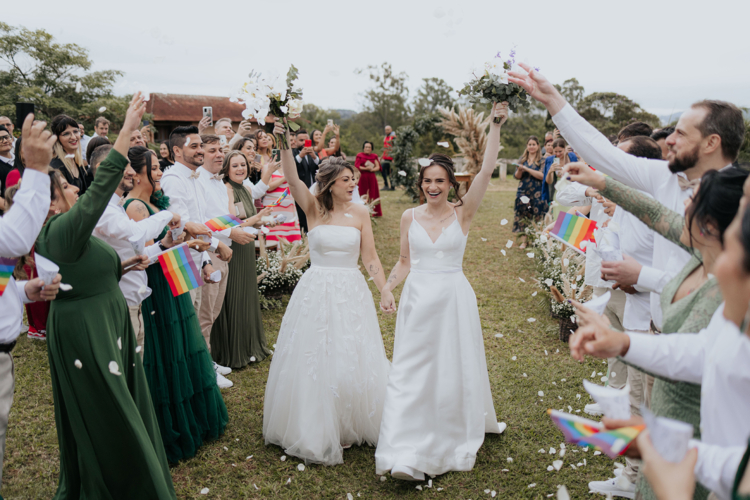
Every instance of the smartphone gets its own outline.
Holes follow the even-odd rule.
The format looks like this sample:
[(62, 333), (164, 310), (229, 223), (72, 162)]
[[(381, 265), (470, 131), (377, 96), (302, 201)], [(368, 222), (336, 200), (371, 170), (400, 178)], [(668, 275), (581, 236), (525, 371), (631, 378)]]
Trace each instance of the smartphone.
[(272, 154), (274, 161), (280, 162), (280, 150), (278, 149), (272, 149)]
[(21, 131), (23, 127), (23, 123), (28, 115), (34, 113), (34, 103), (16, 103), (16, 122), (15, 129)]
[(312, 141), (309, 139), (304, 141), (304, 147), (307, 148), (312, 147)]
[(334, 123), (332, 119), (328, 119), (327, 121), (327, 125), (330, 127), (333, 127)]
[(262, 160), (262, 158), (260, 154), (256, 154), (254, 159), (255, 163), (259, 163), (260, 164)]
[(213, 111), (211, 106), (204, 106), (203, 109), (203, 118), (208, 117), (210, 121), (209, 125), (207, 126), (213, 126)]
[(560, 158), (555, 157), (553, 161), (553, 164), (560, 164)]
[(220, 140), (220, 144), (222, 147), (227, 145), (227, 139), (226, 135), (219, 135)]

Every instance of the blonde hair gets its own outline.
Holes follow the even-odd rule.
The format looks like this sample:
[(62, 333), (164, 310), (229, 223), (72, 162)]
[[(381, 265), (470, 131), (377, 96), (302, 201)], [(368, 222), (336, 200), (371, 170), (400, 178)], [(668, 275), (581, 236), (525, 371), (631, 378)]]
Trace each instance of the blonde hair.
[(78, 168), (79, 165), (83, 165), (83, 160), (80, 140), (73, 159), (67, 158), (67, 154), (58, 139), (53, 146), (53, 151), (55, 156), (60, 159), (72, 177), (76, 177), (79, 175)]
[(319, 215), (325, 220), (330, 219), (333, 206), (333, 197), (331, 193), (331, 186), (335, 183), (341, 172), (347, 169), (351, 171), (352, 175), (355, 175), (354, 169), (349, 162), (340, 157), (326, 157), (320, 164), (316, 178), (317, 185), (316, 190), (315, 197)]

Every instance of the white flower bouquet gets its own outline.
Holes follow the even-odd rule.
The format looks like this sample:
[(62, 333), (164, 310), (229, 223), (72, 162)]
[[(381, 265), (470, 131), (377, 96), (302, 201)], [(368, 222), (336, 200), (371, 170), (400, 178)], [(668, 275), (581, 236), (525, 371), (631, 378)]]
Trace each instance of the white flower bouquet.
[[(508, 102), (508, 106), (511, 111), (515, 112), (521, 107), (529, 110), (531, 98), (522, 87), (508, 80), (508, 72), (514, 69), (516, 52), (513, 48), (507, 60), (503, 60), (499, 51), (493, 60), (485, 63), (484, 69), (481, 73), (477, 70), (472, 71), (474, 79), (467, 83), (457, 94), (467, 96), (468, 101), (473, 104), (489, 104), (497, 102)], [(496, 117), (495, 122), (500, 123), (500, 117)]]
[[(277, 73), (271, 73), (265, 76), (254, 70), (249, 74), (249, 78), (230, 98), (230, 102), (238, 102), (246, 106), (242, 114), (245, 119), (255, 118), (260, 125), (265, 125), (267, 116), (272, 116), (283, 121), (293, 132), (301, 128), (296, 123), (287, 121), (299, 118), (303, 109), (302, 90), (297, 83), (298, 71), (295, 66), (291, 65), (284, 80)], [(289, 149), (285, 135), (277, 136), (277, 141), (281, 149)]]

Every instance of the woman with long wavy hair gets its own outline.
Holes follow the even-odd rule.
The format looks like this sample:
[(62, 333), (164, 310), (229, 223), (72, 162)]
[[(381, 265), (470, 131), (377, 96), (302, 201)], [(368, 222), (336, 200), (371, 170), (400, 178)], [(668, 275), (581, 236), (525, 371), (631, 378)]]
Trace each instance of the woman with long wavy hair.
[(534, 136), (530, 136), (527, 141), (527, 145), (513, 176), (520, 181), (517, 189), (514, 212), (513, 233), (521, 233), (521, 244), (519, 248), (524, 249), (526, 245), (526, 236), (524, 232), (529, 222), (539, 222), (548, 211), (548, 202), (543, 199), (543, 167), (541, 149), (538, 138)]
[(79, 189), (79, 196), (85, 193), (91, 181), (84, 163), (81, 142), (81, 133), (76, 120), (66, 115), (58, 115), (53, 118), (50, 126), (52, 132), (59, 138), (53, 147), (53, 158), (49, 165), (61, 172), (68, 183)]

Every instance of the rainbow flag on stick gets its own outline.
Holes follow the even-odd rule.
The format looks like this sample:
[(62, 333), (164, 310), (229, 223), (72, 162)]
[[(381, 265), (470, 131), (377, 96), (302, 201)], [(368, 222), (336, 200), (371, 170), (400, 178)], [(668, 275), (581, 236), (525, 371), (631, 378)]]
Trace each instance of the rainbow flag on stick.
[(604, 429), (603, 425), (597, 422), (566, 413), (550, 409), (547, 412), (554, 423), (563, 432), (566, 441), (581, 446), (594, 446), (613, 459), (623, 454), (638, 435), (647, 426), (643, 425), (609, 430)]
[(284, 199), (290, 194), (290, 192), (289, 188), (286, 188), (282, 193), (278, 199), (274, 202), (270, 204), (265, 206), (265, 208), (271, 207), (275, 207), (279, 206)]
[(158, 259), (167, 280), (170, 286), (173, 296), (177, 296), (199, 287), (205, 284), (200, 273), (186, 244), (183, 243), (159, 255)]
[(5, 290), (8, 285), (13, 273), (17, 260), (18, 259), (12, 258), (0, 258), (0, 296), (2, 296)]
[(227, 214), (227, 215), (216, 217), (204, 223), (210, 230), (215, 232), (234, 227), (238, 226), (243, 223), (240, 219), (233, 215)]
[(584, 217), (566, 213), (560, 212), (553, 228), (550, 232), (551, 236), (570, 246), (580, 253), (585, 253), (581, 247), (581, 242), (586, 241), (594, 241), (593, 233), (597, 228), (596, 222)]

